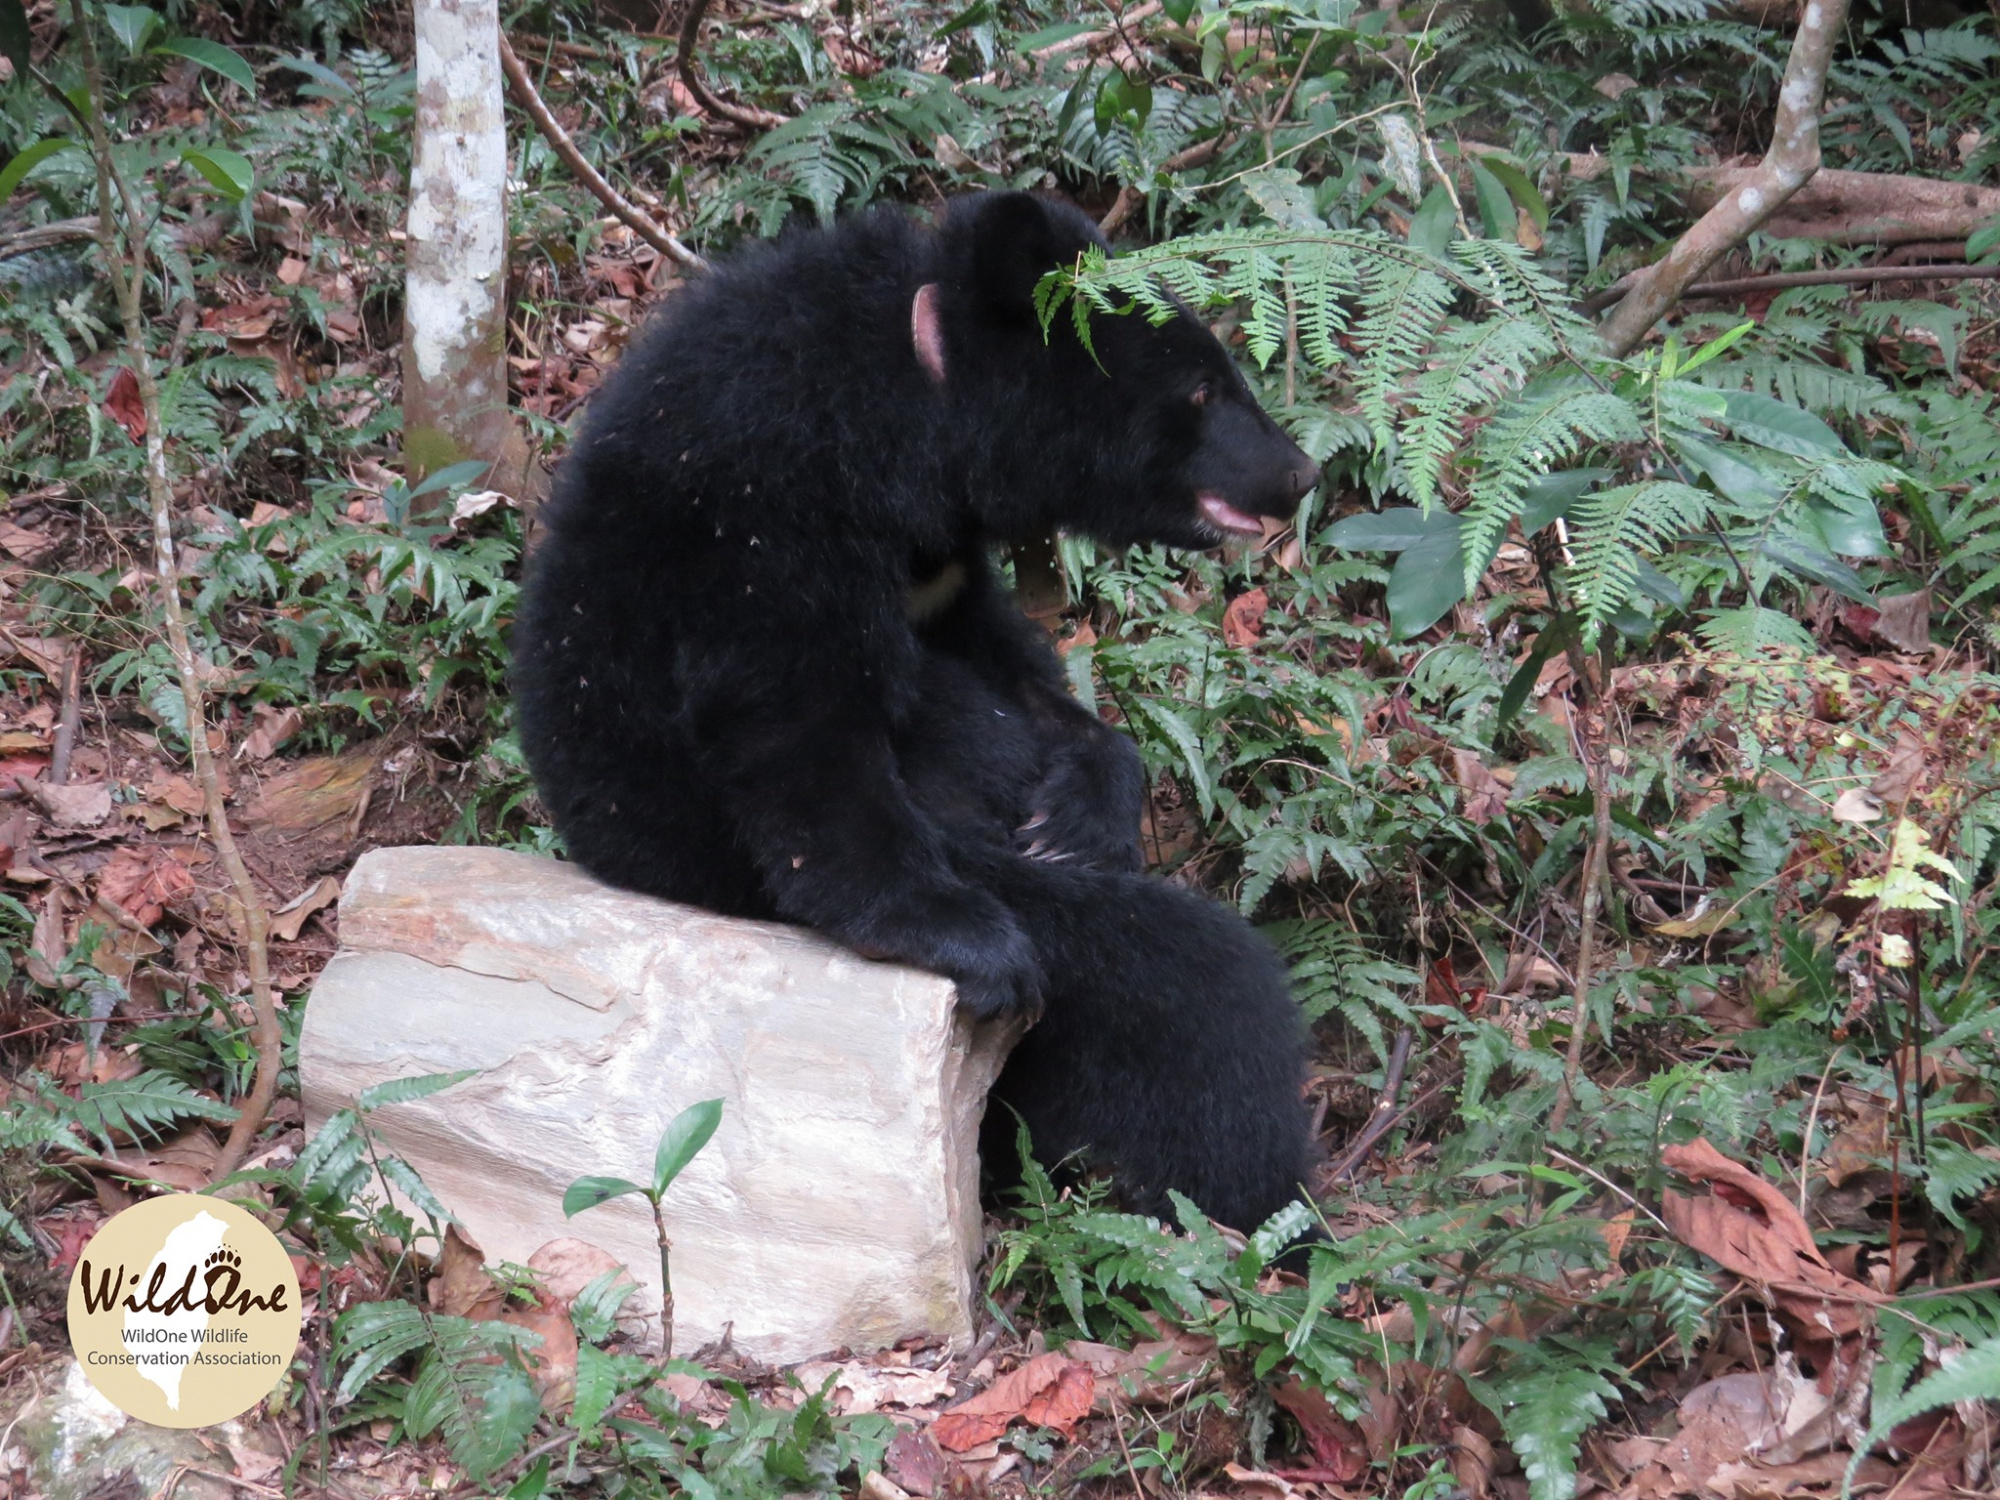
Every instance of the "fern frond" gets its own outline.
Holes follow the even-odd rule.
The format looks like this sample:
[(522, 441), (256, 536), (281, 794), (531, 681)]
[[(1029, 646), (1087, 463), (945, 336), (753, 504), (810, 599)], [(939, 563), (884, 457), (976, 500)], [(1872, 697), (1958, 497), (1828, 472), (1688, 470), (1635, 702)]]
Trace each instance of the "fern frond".
[(1570, 586), (1584, 609), (1583, 631), (1587, 645), (1593, 645), (1603, 625), (1636, 594), (1642, 558), (1708, 524), (1712, 497), (1702, 490), (1674, 481), (1653, 480), (1595, 492), (1580, 502), (1573, 513), (1577, 538), (1576, 563), (1569, 576)]

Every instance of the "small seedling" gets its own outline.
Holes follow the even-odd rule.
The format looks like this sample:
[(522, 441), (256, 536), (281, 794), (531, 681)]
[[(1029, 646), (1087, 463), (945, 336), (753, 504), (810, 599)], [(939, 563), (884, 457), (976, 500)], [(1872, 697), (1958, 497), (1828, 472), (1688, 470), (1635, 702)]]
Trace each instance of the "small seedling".
[(652, 1183), (649, 1187), (619, 1177), (597, 1176), (579, 1178), (571, 1184), (564, 1195), (563, 1206), (566, 1218), (630, 1193), (645, 1196), (651, 1205), (658, 1241), (662, 1279), (662, 1360), (671, 1357), (674, 1331), (674, 1305), (669, 1264), (671, 1247), (661, 1208), (662, 1200), (670, 1185), (711, 1139), (721, 1120), (724, 1100), (717, 1098), (696, 1103), (681, 1111), (668, 1125), (658, 1144)]

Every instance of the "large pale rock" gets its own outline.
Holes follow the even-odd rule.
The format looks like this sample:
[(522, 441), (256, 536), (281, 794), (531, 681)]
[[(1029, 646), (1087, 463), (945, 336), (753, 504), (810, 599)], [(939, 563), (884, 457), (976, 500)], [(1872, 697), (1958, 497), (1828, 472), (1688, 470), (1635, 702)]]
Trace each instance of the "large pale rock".
[(666, 1196), (679, 1353), (731, 1331), (736, 1347), (771, 1361), (792, 1361), (841, 1346), (871, 1349), (920, 1331), (959, 1339), (969, 1334), (980, 1235), (976, 1143), (984, 1098), (1013, 1037), (956, 1013), (952, 984), (931, 974), (866, 961), (806, 931), (725, 918), (604, 887), (564, 863), (491, 849), (408, 848), (367, 853), (350, 873), (340, 907), (341, 948), (312, 992), (300, 1045), (301, 1077), (309, 1130), (383, 1079), (476, 1068), (480, 1076), (424, 1100), (380, 1108), (369, 1127), (418, 1172), (492, 1261), (525, 1262), (544, 1242), (571, 1234), (604, 1247), (634, 1271), (644, 1290), (627, 1309), (657, 1315), (660, 1270), (649, 1207), (634, 1195), (564, 1220), (560, 1199), (578, 1175), (614, 1175), (647, 1182), (661, 1129), (682, 1107), (709, 1096), (727, 1100), (720, 1130)]

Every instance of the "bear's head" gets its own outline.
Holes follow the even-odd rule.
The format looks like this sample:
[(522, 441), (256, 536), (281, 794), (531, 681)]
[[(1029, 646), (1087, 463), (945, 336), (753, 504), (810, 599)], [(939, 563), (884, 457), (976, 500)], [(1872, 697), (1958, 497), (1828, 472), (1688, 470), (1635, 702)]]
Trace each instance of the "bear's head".
[(1206, 550), (1233, 534), (1257, 536), (1264, 518), (1288, 519), (1318, 476), (1310, 460), (1263, 411), (1220, 343), (1186, 308), (1159, 326), (1140, 313), (1092, 316), (1088, 349), (1062, 314), (1045, 337), (1032, 295), (1041, 277), (1105, 242), (1090, 219), (1066, 205), (1022, 193), (990, 193), (956, 200), (939, 233), (930, 277), (912, 299), (911, 330), (915, 357), (947, 401), (946, 439), (960, 461), (979, 523), (994, 536), (1017, 539), (1057, 528), (1085, 533), (1115, 547), (1148, 542)]

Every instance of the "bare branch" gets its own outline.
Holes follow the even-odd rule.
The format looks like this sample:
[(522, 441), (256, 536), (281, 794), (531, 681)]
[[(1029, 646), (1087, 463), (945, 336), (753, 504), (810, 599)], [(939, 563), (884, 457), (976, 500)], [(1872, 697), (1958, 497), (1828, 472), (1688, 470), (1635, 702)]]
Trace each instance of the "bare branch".
[[(1883, 283), (1977, 279), (2000, 279), (2000, 264), (1920, 264), (1838, 268), (1802, 272), (1774, 273), (1701, 283), (1688, 287), (1682, 294), (1683, 300), (1710, 297), (1730, 297), (1795, 287), (1835, 285), (1871, 285)], [(1597, 312), (1623, 298), (1631, 287), (1623, 280), (1581, 304), (1585, 314)]]
[(679, 37), (677, 65), (683, 84), (701, 107), (713, 117), (753, 130), (767, 129), (787, 123), (787, 117), (755, 106), (734, 105), (722, 100), (710, 90), (701, 76), (695, 57), (699, 28), (710, 0), (692, 0)]
[[(1165, 159), (1161, 164), (1161, 171), (1176, 172), (1203, 165), (1212, 160), (1233, 140), (1233, 136), (1223, 135), (1200, 142)], [(1099, 230), (1108, 237), (1123, 225), (1144, 201), (1145, 191), (1135, 186), (1126, 186), (1100, 221)]]
[(540, 96), (503, 33), (499, 43), (501, 62), (511, 93), (558, 155), (591, 193), (647, 243), (682, 266), (698, 271), (709, 270), (709, 262), (618, 192), (583, 155)]
[(1820, 170), (1819, 120), (1832, 49), (1844, 25), (1849, 0), (1806, 0), (1785, 74), (1771, 145), (1762, 162), (1680, 238), (1666, 256), (1649, 268), (1599, 329), (1602, 342), (1614, 356), (1629, 353), (1715, 261), (1774, 216), (1780, 207)]
[[(215, 1163), (213, 1178), (226, 1177), (240, 1165), (273, 1103), (282, 1060), (282, 1034), (269, 965), (268, 940), (269, 916), (230, 830), (222, 784), (209, 742), (205, 692), (180, 598), (182, 576), (172, 534), (174, 495), (166, 452), (160, 399), (147, 346), (142, 306), (146, 243), (140, 203), (119, 169), (104, 118), (105, 85), (84, 0), (71, 0), (72, 31), (80, 47), (87, 87), (87, 122), (98, 186), (98, 241), (121, 313), (127, 353), (145, 417), (144, 468), (167, 639), (185, 709), (184, 727), (203, 800), (207, 830), (234, 888), (238, 910), (234, 914), (251, 983), (254, 1018), (250, 1033), (257, 1059), (253, 1083)], [(127, 221), (121, 232), (113, 188)]]

